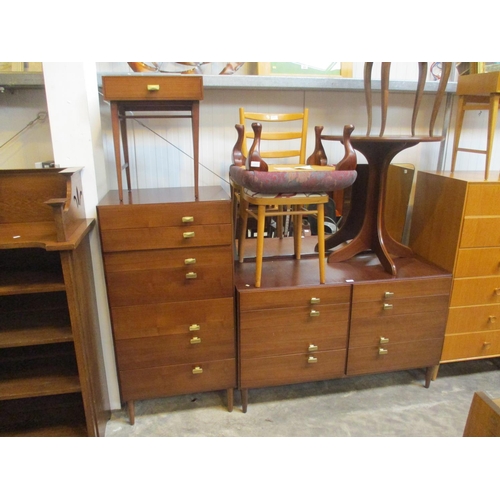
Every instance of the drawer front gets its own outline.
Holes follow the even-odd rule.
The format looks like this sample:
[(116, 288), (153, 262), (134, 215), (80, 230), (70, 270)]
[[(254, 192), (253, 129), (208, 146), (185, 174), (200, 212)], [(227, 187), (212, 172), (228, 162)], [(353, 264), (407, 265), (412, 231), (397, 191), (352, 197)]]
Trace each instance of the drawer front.
[(500, 248), (494, 247), (488, 247), (486, 248), (476, 248), (460, 249), (458, 252), (457, 263), (456, 263), (454, 276), (457, 278), (468, 277), (483, 276), (500, 275)]
[(184, 271), (185, 273), (192, 272), (198, 273), (202, 268), (218, 267), (220, 272), (232, 271), (232, 248), (228, 246), (218, 248), (208, 247), (198, 247), (183, 249), (157, 250), (145, 251), (116, 252), (103, 255), (103, 259), (106, 273), (114, 273), (138, 271), (148, 271), (166, 269), (175, 269)]
[(453, 307), (460, 306), (494, 304), (500, 304), (500, 276), (494, 276), (492, 277), (469, 278), (455, 279), (453, 284), (453, 288), (450, 305)]
[(233, 286), (232, 273), (226, 268), (200, 266), (194, 271), (188, 271), (182, 268), (141, 270), (124, 272), (106, 273), (108, 297), (111, 307), (161, 303), (172, 301), (198, 300), (216, 298), (231, 297), (233, 293)]
[(360, 302), (353, 304), (352, 311), (352, 319), (365, 318), (390, 318), (396, 316), (410, 314), (416, 312), (425, 313), (434, 311), (443, 312), (447, 310), (449, 299), (449, 295), (438, 295), (434, 296), (428, 296), (403, 299), (389, 299), (382, 301), (378, 301)]
[(169, 335), (158, 337), (139, 338), (115, 341), (115, 346), (118, 368), (121, 371), (181, 364), (192, 363), (231, 358), (235, 358), (235, 350), (234, 331), (216, 331), (209, 334), (203, 334), (196, 332), (191, 334)]
[(205, 246), (213, 246), (230, 245), (232, 242), (232, 229), (231, 225), (225, 224), (219, 224), (215, 225), (195, 225), (187, 227), (167, 227), (143, 228), (101, 231), (101, 242), (103, 252), (111, 252), (158, 249), (189, 248)]
[[(119, 371), (121, 395), (123, 401), (136, 400), (191, 393), (236, 388), (236, 364), (234, 358), (200, 363), (191, 363), (143, 369)], [(198, 374), (196, 368), (201, 368), (202, 372)]]
[(191, 335), (203, 338), (218, 332), (231, 332), (234, 341), (234, 324), (233, 297), (228, 298), (205, 300), (136, 305), (111, 308), (114, 340), (120, 340), (138, 338), (155, 337), (167, 335)]
[(240, 353), (243, 358), (249, 357), (272, 356), (340, 349), (345, 349), (347, 345), (348, 323), (349, 310), (347, 306), (321, 306), (316, 309), (319, 316), (311, 316), (308, 308), (279, 309), (241, 313), (240, 320)]
[[(348, 376), (372, 373), (377, 373), (426, 367), (439, 364), (443, 342), (443, 338), (426, 340), (395, 344), (385, 348), (379, 347), (366, 347), (350, 349), (348, 354), (347, 373)], [(381, 354), (380, 349), (385, 349), (384, 354)]]
[(239, 384), (240, 388), (252, 388), (273, 386), (338, 378), (344, 376), (346, 351), (341, 349), (333, 351), (323, 351), (309, 355), (304, 354), (248, 359), (241, 359), (241, 379)]
[(446, 325), (446, 309), (440, 313), (419, 313), (408, 315), (394, 316), (390, 318), (361, 318), (352, 320), (349, 342), (349, 347), (352, 348), (368, 346), (376, 346), (418, 340), (443, 338)]
[(468, 186), (466, 207), (465, 210), (465, 216), (485, 216), (496, 215), (500, 216), (500, 205), (498, 201), (500, 198), (500, 183), (483, 183), (479, 184), (469, 183)]
[(484, 247), (496, 247), (500, 246), (500, 217), (490, 216), (492, 217), (465, 217), (463, 223), (462, 234), (459, 245), (461, 248)]
[(353, 305), (363, 301), (385, 301), (389, 299), (396, 299), (434, 295), (444, 295), (449, 294), (451, 283), (451, 276), (449, 277), (430, 279), (421, 279), (398, 281), (389, 281), (382, 283), (361, 283), (353, 285)]
[(351, 285), (329, 286), (323, 286), (321, 287), (299, 288), (292, 288), (284, 291), (274, 290), (255, 290), (239, 292), (239, 307), (240, 311), (247, 311), (277, 308), (289, 308), (305, 306), (313, 307), (328, 304), (350, 303)]
[(475, 332), (463, 334), (445, 335), (442, 357), (441, 361), (455, 361), (476, 358), (500, 356), (500, 330), (485, 332)]
[(102, 231), (124, 229), (132, 229), (166, 227), (172, 227), (187, 228), (194, 225), (200, 225), (231, 224), (231, 206), (228, 200), (220, 200), (222, 201), (148, 204), (97, 206), (100, 230)]
[(446, 334), (496, 330), (500, 328), (500, 304), (489, 304), (487, 305), (482, 305), (463, 307), (450, 307), (446, 329)]
[(110, 101), (145, 100), (203, 100), (203, 85), (201, 76), (189, 75), (178, 76), (174, 75), (154, 76), (134, 75), (136, 76), (106, 76), (102, 78), (104, 99)]

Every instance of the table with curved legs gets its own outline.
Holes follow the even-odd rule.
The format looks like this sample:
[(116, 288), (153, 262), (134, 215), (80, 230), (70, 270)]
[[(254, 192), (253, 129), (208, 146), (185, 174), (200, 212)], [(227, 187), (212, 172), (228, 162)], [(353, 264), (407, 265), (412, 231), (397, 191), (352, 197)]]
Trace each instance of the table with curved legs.
[[(352, 202), (353, 206), (344, 223), (338, 232), (326, 238), (326, 250), (334, 249), (328, 257), (328, 263), (342, 262), (362, 252), (370, 250), (376, 254), (386, 272), (396, 276), (396, 268), (393, 257), (410, 257), (413, 253), (411, 249), (392, 238), (385, 225), (384, 214), (387, 174), (388, 168), (396, 155), (402, 151), (423, 142), (440, 142), (443, 137), (415, 136), (387, 136), (383, 137), (369, 136), (350, 137), (353, 147), (364, 155), (368, 163), (368, 177), (366, 187), (366, 199), (364, 203), (364, 210), (356, 210), (355, 205), (364, 202), (355, 198)], [(321, 136), (325, 140), (343, 141), (341, 136)], [(342, 243), (347, 243), (342, 248), (333, 249)]]

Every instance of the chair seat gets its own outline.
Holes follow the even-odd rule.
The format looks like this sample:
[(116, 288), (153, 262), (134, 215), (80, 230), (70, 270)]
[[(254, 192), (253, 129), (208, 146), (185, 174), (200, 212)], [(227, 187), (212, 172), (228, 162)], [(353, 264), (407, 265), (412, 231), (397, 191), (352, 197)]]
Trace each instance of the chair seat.
[(267, 172), (246, 170), (247, 169), (233, 165), (230, 168), (229, 175), (234, 183), (248, 190), (252, 195), (257, 194), (264, 196), (275, 195), (288, 196), (291, 194), (299, 196), (307, 196), (307, 193), (322, 193), (345, 189), (354, 183), (357, 175), (356, 170), (343, 170), (339, 171), (332, 168), (315, 170), (271, 171)]

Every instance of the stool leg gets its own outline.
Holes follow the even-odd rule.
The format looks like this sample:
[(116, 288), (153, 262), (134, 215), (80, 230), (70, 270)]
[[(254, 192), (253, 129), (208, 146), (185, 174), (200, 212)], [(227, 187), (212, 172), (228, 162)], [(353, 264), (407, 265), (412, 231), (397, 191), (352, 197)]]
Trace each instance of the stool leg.
[(456, 123), (455, 126), (453, 147), (452, 152), (452, 157), (451, 170), (452, 174), (455, 171), (455, 167), (458, 150), (461, 132), (463, 124), (464, 117), (465, 111), (464, 107), (465, 103), (465, 97), (460, 95), (458, 102)]
[(266, 209), (265, 205), (259, 205), (258, 208), (257, 231), (257, 238), (256, 261), (255, 284), (255, 288), (259, 288), (261, 285), (262, 263), (263, 259), (264, 235), (265, 225), (265, 221)]
[(320, 203), (317, 206), (317, 226), (318, 242), (319, 264), (320, 280), (320, 284), (324, 284), (326, 280), (325, 275), (325, 244), (324, 221), (324, 204)]
[(486, 155), (485, 176), (485, 180), (488, 180), (490, 168), (490, 163), (494, 140), (497, 119), (498, 113), (499, 99), (500, 95), (495, 94), (490, 97), (490, 105), (488, 121), (488, 129), (487, 146)]

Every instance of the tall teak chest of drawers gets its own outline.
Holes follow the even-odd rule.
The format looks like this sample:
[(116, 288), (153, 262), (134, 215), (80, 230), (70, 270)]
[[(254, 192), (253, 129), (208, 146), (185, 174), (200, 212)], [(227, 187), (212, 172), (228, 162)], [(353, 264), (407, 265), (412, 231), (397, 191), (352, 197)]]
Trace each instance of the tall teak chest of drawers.
[(416, 253), (446, 269), (453, 272), (453, 282), (449, 313), (441, 362), (446, 362), (500, 356), (500, 184), (497, 173), (491, 173), (490, 177), (495, 180), (485, 181), (483, 172), (460, 172), (450, 173), (418, 172), (417, 182), (411, 229), (410, 244)]
[(131, 191), (128, 202), (120, 203), (117, 190), (109, 192), (97, 207), (107, 288), (122, 401), (127, 402), (131, 423), (134, 423), (134, 401), (180, 394), (227, 389), (228, 409), (232, 409), (236, 375), (233, 287), (233, 255), (230, 199), (222, 189), (214, 187), (200, 188), (200, 200), (195, 202), (191, 188), (168, 188)]

